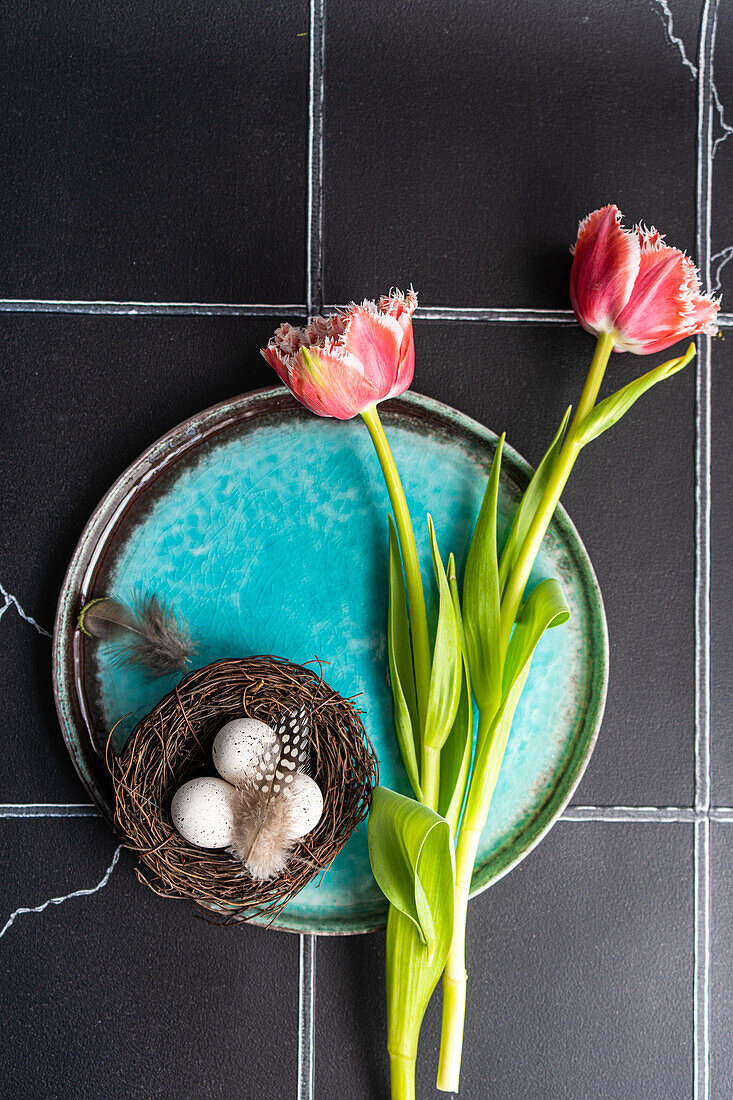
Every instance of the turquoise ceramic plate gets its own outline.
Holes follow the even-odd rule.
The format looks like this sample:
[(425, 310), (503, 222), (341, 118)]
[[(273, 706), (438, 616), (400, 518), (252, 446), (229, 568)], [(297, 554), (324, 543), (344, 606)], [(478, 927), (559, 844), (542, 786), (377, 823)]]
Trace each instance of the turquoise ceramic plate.
[[(78, 772), (103, 813), (111, 817), (110, 791), (100, 753), (110, 727), (130, 713), (121, 730), (147, 712), (172, 684), (148, 679), (136, 668), (116, 668), (103, 646), (88, 645), (74, 626), (81, 603), (97, 594), (125, 597), (145, 589), (164, 594), (187, 619), (200, 645), (201, 664), (225, 656), (274, 653), (300, 664), (320, 657), (329, 683), (344, 696), (359, 694), (366, 729), (377, 750), (384, 784), (408, 792), (393, 732), (386, 655), (387, 497), (367, 432), (361, 423), (324, 420), (307, 413), (281, 388), (272, 388), (216, 406), (167, 433), (122, 475), (94, 513), (74, 554), (60, 598), (54, 641), (54, 676), (57, 704), (64, 736)], [(538, 842), (567, 804), (592, 751), (604, 704), (608, 657), (604, 612), (594, 573), (578, 535), (564, 512), (559, 509), (537, 563), (534, 577), (558, 576), (573, 616), (540, 644), (515, 721), (476, 868), (474, 887), (482, 890), (515, 865)], [(494, 434), (464, 415), (416, 394), (382, 405), (383, 417), (404, 481), (420, 544), (427, 549), (426, 511), (434, 517), (444, 561), (452, 549), (462, 565), (496, 442)], [(289, 904), (279, 923), (290, 930), (326, 933), (362, 932), (385, 925), (386, 905), (370, 873), (365, 826), (360, 826), (319, 884), (308, 886)], [(507, 447), (501, 483), (501, 522), (510, 515), (530, 470), (525, 462)], [(428, 553), (423, 554), (426, 588), (432, 590)]]

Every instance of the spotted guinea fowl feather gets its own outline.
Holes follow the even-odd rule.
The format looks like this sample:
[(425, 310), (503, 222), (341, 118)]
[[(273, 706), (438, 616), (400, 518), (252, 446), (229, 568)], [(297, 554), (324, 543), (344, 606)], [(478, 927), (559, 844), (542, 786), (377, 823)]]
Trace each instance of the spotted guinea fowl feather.
[(292, 813), (296, 811), (293, 802), (286, 795), (297, 773), (303, 769), (308, 758), (309, 738), (306, 707), (302, 706), (299, 710), (282, 714), (274, 729), (275, 739), (264, 748), (251, 775), (238, 789), (235, 801), (234, 839), (229, 849), (231, 854), (243, 862), (254, 878), (263, 881), (273, 877), (285, 867), (294, 846)]

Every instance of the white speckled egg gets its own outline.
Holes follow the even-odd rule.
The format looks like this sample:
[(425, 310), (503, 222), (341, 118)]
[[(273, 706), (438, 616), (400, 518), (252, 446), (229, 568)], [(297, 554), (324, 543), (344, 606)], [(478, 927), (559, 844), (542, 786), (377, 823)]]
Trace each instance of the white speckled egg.
[(231, 785), (222, 779), (214, 777), (204, 777), (187, 781), (174, 795), (171, 805), (171, 816), (175, 827), (184, 839), (195, 846), (203, 848), (224, 848), (232, 842), (234, 817), (233, 795), (234, 791)]
[(214, 766), (222, 778), (235, 785), (242, 782), (254, 773), (255, 767), (262, 753), (274, 745), (276, 738), (274, 731), (262, 721), (248, 717), (244, 717), (227, 722), (218, 732), (212, 746), (212, 754)]
[(291, 786), (284, 791), (283, 797), (292, 800), (291, 819), (293, 824), (292, 839), (299, 839), (309, 833), (317, 824), (322, 816), (323, 808), (323, 797), (320, 789), (314, 780), (304, 773), (299, 772), (294, 778)]

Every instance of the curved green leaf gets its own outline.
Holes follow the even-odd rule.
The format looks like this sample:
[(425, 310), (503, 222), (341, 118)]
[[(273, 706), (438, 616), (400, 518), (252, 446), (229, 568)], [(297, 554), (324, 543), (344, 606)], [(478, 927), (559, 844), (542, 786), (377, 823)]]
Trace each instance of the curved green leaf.
[(497, 500), (504, 435), (498, 441), (481, 509), (473, 534), (466, 565), (463, 587), (463, 621), (467, 659), (472, 675), (472, 689), (480, 709), (495, 709), (501, 696), (500, 595), (497, 555)]
[(646, 391), (658, 383), (670, 377), (685, 367), (695, 354), (695, 345), (691, 344), (684, 356), (668, 361), (646, 373), (597, 404), (583, 421), (579, 429), (579, 444), (584, 445), (591, 441), (615, 424)]
[(445, 964), (453, 935), (455, 876), (454, 850), (448, 823), (427, 807), (383, 787), (374, 790), (368, 825), (370, 860), (378, 883), (390, 902), (386, 942), (386, 981), (388, 1046), (391, 1053), (414, 1063), (421, 1023), (428, 1003)]
[(403, 761), (409, 780), (417, 798), (423, 797), (420, 787), (416, 747), (416, 735), (419, 729), (418, 724), (413, 661), (402, 565), (397, 535), (392, 517), (389, 515), (389, 574), (388, 655), (393, 704), (395, 730)]
[(461, 643), (453, 600), (438, 547), (432, 517), (427, 515), (433, 564), (439, 595), (439, 613), (433, 655), (424, 736), (425, 745), (434, 749), (440, 749), (450, 733), (460, 701), (462, 674)]
[(534, 588), (520, 610), (509, 644), (505, 663), (503, 683), (503, 695), (507, 695), (526, 664), (530, 661), (538, 644), (546, 630), (563, 624), (569, 620), (570, 613), (559, 582), (553, 577), (542, 581)]
[(572, 407), (568, 407), (556, 434), (530, 481), (523, 495), (501, 555), (499, 570), (499, 585), (502, 594), (514, 565), (547, 483), (562, 445)]
[(413, 923), (419, 939), (431, 955), (450, 936), (448, 928), (452, 933), (454, 884), (455, 876), (453, 847), (449, 824), (435, 812), (412, 799), (380, 786), (374, 790), (368, 823), (368, 840), (371, 865), (376, 881), (389, 902)]

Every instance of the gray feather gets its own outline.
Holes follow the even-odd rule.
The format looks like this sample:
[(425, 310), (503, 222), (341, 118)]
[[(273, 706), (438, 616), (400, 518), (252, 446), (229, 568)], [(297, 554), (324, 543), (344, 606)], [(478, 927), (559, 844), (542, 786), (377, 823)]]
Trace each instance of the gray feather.
[(141, 663), (154, 675), (170, 674), (186, 666), (196, 651), (188, 626), (162, 601), (154, 593), (135, 598), (132, 608), (114, 598), (103, 598), (91, 601), (83, 608), (78, 621), (79, 628), (87, 635), (108, 641), (118, 646), (118, 658), (124, 664)]

